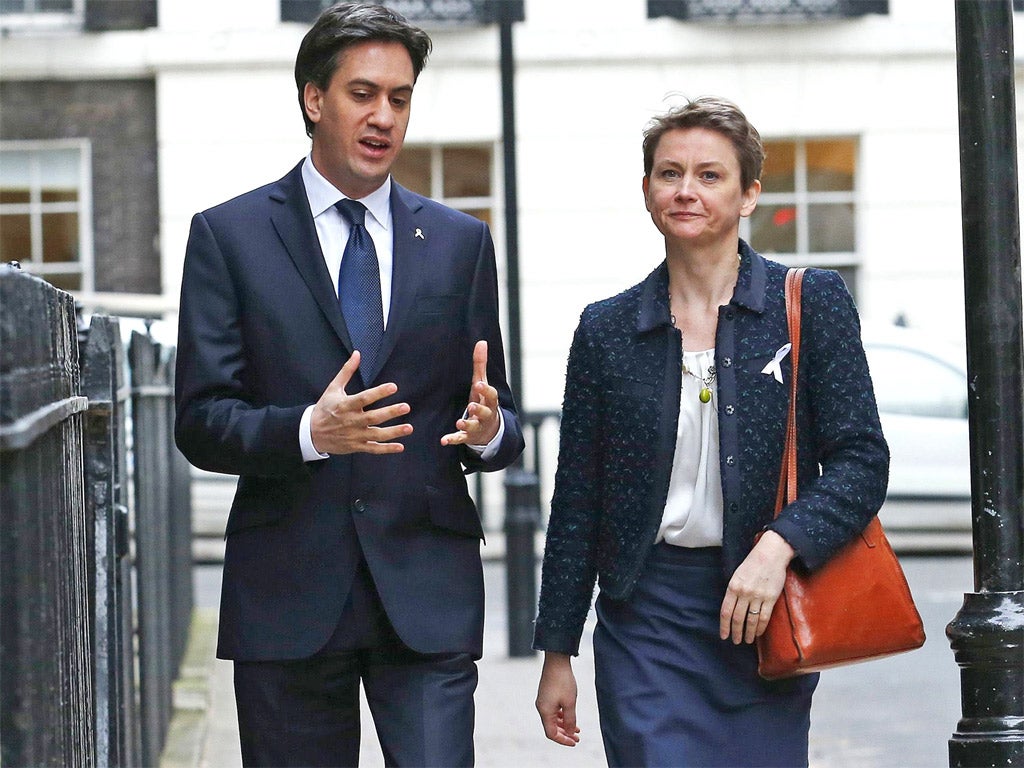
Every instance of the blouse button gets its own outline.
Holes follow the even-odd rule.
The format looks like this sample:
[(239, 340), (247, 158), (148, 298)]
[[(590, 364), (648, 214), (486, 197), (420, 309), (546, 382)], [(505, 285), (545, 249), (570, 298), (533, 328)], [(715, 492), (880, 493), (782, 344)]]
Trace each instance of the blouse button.
[(728, 308), (725, 312), (725, 318), (728, 320), (732, 320), (734, 317), (734, 310)]
[(732, 363), (732, 361), (730, 357), (725, 357), (722, 362), (723, 367), (731, 367)]
[(725, 407), (725, 413), (728, 415), (733, 415), (735, 411), (735, 409), (733, 405), (730, 404)]
[(731, 502), (729, 506), (730, 513), (731, 512), (736, 512), (738, 509), (738, 504), (735, 502)]
[(730, 455), (726, 457), (726, 464), (729, 466), (733, 466), (735, 462), (734, 457)]

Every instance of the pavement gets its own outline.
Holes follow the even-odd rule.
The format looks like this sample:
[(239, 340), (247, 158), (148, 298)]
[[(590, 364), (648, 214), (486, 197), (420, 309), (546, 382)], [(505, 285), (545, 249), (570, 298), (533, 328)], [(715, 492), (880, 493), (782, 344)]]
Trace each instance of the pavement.
[[(811, 768), (925, 768), (948, 765), (947, 742), (960, 716), (959, 674), (943, 631), (962, 603), (963, 592), (973, 590), (972, 563), (967, 555), (933, 557), (905, 556), (902, 561), (930, 637), (924, 648), (912, 653), (824, 673), (812, 709)], [(579, 685), (578, 719), (582, 729), (580, 745), (569, 749), (544, 740), (533, 705), (542, 657), (509, 658), (502, 535), (490, 534), (484, 549), (486, 594), (485, 651), (479, 666), (476, 736), (477, 763), (481, 768), (511, 766), (604, 766), (593, 685), (593, 666), (590, 640), (594, 619), (587, 625), (580, 656), (574, 664)], [(161, 768), (236, 768), (241, 766), (230, 662), (215, 659), (216, 610), (220, 585), (220, 565), (206, 564), (195, 567), (196, 607), (189, 648), (175, 692), (175, 711)], [(361, 766), (383, 766), (383, 760), (364, 701)]]

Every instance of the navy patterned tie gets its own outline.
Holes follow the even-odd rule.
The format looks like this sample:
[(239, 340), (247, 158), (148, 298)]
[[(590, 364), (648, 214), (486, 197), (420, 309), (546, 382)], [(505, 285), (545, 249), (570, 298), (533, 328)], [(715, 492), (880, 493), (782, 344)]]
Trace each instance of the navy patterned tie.
[(350, 226), (350, 233), (342, 258), (338, 281), (338, 291), (340, 306), (353, 344), (361, 353), (360, 369), (364, 374), (364, 383), (368, 383), (366, 374), (375, 372), (384, 332), (380, 276), (377, 257), (373, 242), (364, 224), (366, 209), (364, 205), (354, 200), (344, 199), (335, 203), (336, 207)]

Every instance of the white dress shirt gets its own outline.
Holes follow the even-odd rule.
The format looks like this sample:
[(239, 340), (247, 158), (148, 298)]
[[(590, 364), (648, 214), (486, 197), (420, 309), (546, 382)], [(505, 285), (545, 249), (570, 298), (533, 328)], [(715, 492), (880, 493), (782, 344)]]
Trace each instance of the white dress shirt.
[(695, 375), (683, 373), (676, 443), (669, 488), (662, 520), (656, 540), (679, 546), (692, 547), (722, 546), (723, 525), (723, 500), (720, 470), (717, 407), (717, 388), (713, 381), (707, 385), (713, 395), (707, 404), (700, 402), (699, 393), (703, 384), (694, 375), (706, 380), (714, 363), (714, 349), (698, 352), (683, 352), (683, 365)]
[[(334, 205), (346, 196), (334, 187), (314, 166), (311, 155), (307, 155), (301, 169), (302, 178), (323, 256), (336, 293), (342, 256), (350, 234), (350, 226)], [(390, 200), (392, 180), (389, 176), (381, 187), (359, 200), (367, 209), (365, 226), (374, 244), (380, 273), (383, 320), (386, 329), (389, 316), (393, 269), (393, 233)], [(311, 430), (311, 417), (314, 406), (310, 405), (305, 411), (300, 422), (299, 441), (304, 461), (314, 461), (327, 458), (328, 454), (318, 452), (313, 445)], [(467, 445), (485, 460), (496, 454), (504, 430), (503, 418), (499, 409), (499, 430), (494, 439), (485, 446)], [(471, 383), (467, 381), (467, 396)]]
[[(302, 177), (324, 259), (336, 294), (338, 289), (338, 279), (342, 257), (350, 232), (349, 224), (334, 205), (346, 197), (318, 172), (308, 155), (302, 167)], [(367, 209), (365, 225), (375, 247), (380, 273), (383, 319), (386, 328), (389, 316), (393, 266), (393, 236), (390, 205), (391, 180), (390, 175), (383, 185), (369, 195), (359, 200)]]

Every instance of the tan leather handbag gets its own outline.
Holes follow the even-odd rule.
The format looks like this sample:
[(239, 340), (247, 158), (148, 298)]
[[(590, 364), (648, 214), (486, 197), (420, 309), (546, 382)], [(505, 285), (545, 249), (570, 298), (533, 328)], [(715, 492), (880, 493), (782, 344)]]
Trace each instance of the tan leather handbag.
[[(765, 633), (758, 640), (759, 674), (766, 679), (782, 678), (891, 655), (920, 647), (926, 641), (923, 626), (903, 572), (876, 515), (861, 534), (843, 548), (822, 567), (808, 574), (790, 568)], [(790, 336), (792, 369), (786, 439), (775, 510), (776, 517), (785, 504), (797, 497), (796, 399), (799, 364), (802, 269), (790, 269), (786, 282), (786, 302)]]

